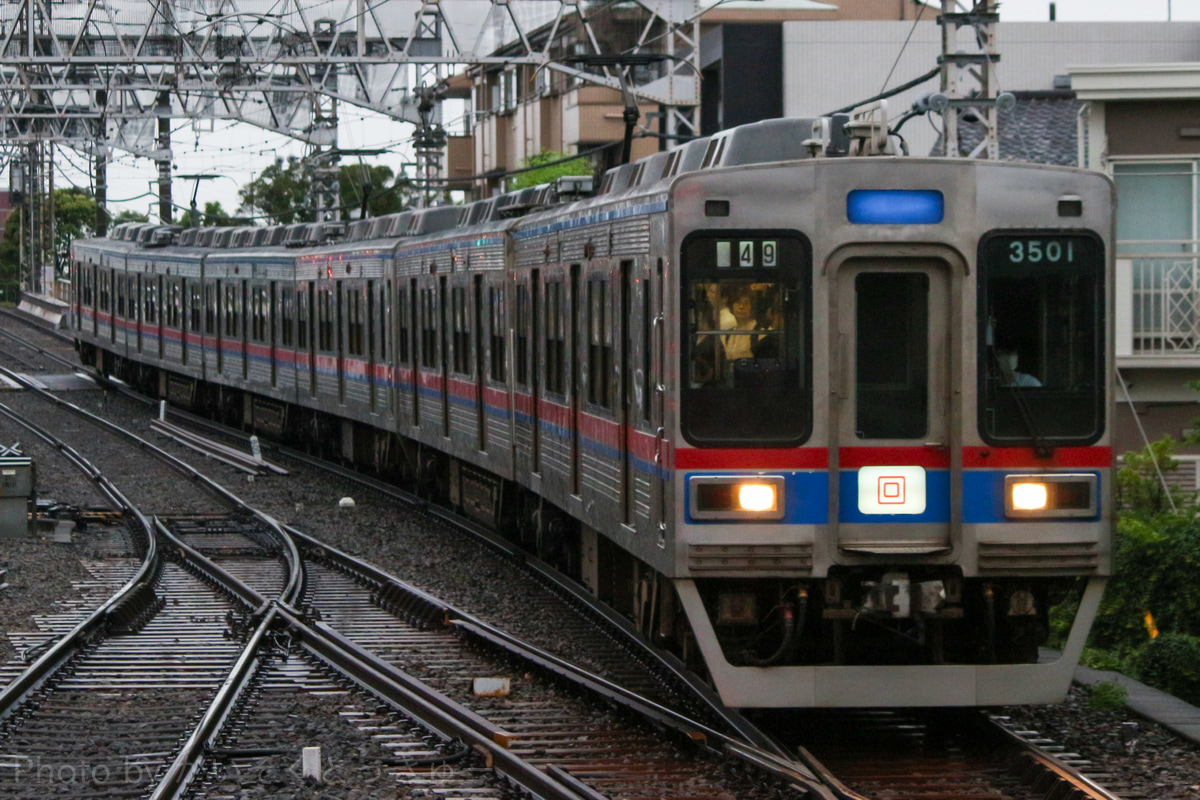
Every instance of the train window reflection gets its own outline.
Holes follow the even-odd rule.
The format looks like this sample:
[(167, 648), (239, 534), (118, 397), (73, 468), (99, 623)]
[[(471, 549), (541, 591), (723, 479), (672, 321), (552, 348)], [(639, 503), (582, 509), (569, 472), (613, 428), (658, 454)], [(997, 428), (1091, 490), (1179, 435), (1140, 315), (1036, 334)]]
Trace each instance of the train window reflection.
[[(775, 446), (800, 443), (809, 432), (811, 398), (808, 384), (810, 307), (807, 248), (800, 239), (780, 237), (778, 266), (768, 270), (758, 266), (739, 269), (735, 274), (718, 264), (713, 239), (706, 237), (685, 244), (685, 264), (682, 372), (684, 437), (697, 446)], [(736, 240), (751, 240), (751, 236), (736, 236)], [(719, 238), (730, 241), (729, 233)]]

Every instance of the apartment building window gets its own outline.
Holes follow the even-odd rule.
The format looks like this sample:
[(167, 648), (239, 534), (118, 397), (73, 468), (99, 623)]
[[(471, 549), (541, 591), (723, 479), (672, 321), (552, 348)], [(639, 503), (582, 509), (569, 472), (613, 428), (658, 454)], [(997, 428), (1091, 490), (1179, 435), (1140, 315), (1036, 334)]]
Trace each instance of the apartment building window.
[(1118, 195), (1117, 228), (1117, 256), (1121, 263), (1118, 269), (1127, 269), (1131, 296), (1117, 301), (1130, 303), (1133, 352), (1142, 354), (1171, 353), (1191, 354), (1200, 353), (1200, 169), (1200, 159), (1171, 158), (1153, 162), (1143, 160), (1113, 163), (1113, 173)]

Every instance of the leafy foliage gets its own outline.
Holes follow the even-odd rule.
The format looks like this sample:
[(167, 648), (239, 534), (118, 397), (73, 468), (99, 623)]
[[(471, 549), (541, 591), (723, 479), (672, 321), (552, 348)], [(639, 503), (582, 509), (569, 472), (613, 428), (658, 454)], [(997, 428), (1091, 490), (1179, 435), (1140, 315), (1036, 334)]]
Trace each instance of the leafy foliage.
[[(281, 160), (266, 168), (254, 180), (238, 191), (243, 207), (268, 216), (273, 223), (285, 224), (315, 220), (315, 211), (312, 206), (312, 184), (303, 162), (293, 158), (285, 162)], [(403, 172), (398, 178), (388, 166), (342, 165), (339, 169), (339, 190), (342, 213), (344, 217), (362, 209), (364, 193), (367, 200), (367, 208), (369, 216), (379, 216), (404, 210), (411, 205), (413, 188), (410, 180)]]
[(1133, 662), (1136, 676), (1142, 681), (1191, 703), (1200, 703), (1200, 636), (1177, 633), (1165, 633), (1147, 643), (1134, 657)]
[(526, 188), (548, 183), (565, 176), (592, 175), (594, 171), (590, 162), (585, 158), (581, 157), (558, 163), (554, 163), (570, 157), (560, 152), (545, 150), (527, 159), (524, 167), (543, 167), (519, 174), (507, 185), (510, 190)]
[(1127, 452), (1123, 458), (1123, 464), (1116, 476), (1117, 507), (1141, 513), (1161, 513), (1188, 506), (1195, 502), (1195, 493), (1176, 486), (1165, 486), (1160, 474), (1167, 475), (1177, 469), (1179, 462), (1173, 458), (1180, 444), (1171, 437), (1167, 436), (1150, 444), (1140, 452)]
[(1121, 519), (1117, 528), (1114, 577), (1109, 582), (1091, 637), (1091, 645), (1129, 655), (1145, 644), (1151, 637), (1146, 625), (1146, 612), (1151, 613), (1157, 628), (1161, 631), (1200, 636), (1200, 583), (1195, 579), (1200, 564), (1200, 520), (1180, 515), (1162, 514), (1148, 517), (1129, 514)]
[(111, 224), (118, 224), (130, 222), (139, 223), (145, 223), (149, 222), (149, 217), (145, 214), (130, 210), (123, 210), (116, 215), (110, 220)]
[(248, 225), (253, 223), (250, 219), (242, 217), (233, 217), (222, 207), (221, 202), (206, 202), (203, 213), (189, 209), (181, 217), (180, 224), (186, 227), (226, 227)]

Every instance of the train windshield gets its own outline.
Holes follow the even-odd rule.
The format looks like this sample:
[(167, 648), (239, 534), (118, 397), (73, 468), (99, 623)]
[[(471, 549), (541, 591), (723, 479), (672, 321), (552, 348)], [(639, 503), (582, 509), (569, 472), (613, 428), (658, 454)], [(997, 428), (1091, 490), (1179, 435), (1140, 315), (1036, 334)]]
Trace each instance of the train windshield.
[(1065, 444), (1090, 444), (1101, 435), (1104, 425), (1104, 249), (1099, 239), (1088, 234), (1043, 232), (998, 232), (988, 235), (980, 245), (979, 342), (980, 432), (988, 444), (1032, 446), (1038, 449)]
[(690, 237), (684, 248), (685, 272), (682, 339), (684, 344), (682, 418), (685, 437), (695, 446), (776, 446), (801, 443), (808, 435), (811, 423), (809, 291), (810, 262), (806, 243), (798, 237), (757, 233), (741, 236), (725, 234)]

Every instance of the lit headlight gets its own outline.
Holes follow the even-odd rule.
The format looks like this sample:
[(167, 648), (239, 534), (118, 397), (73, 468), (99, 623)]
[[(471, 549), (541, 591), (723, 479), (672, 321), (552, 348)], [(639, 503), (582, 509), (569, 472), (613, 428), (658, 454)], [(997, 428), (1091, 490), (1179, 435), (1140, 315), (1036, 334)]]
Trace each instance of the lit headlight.
[(776, 491), (774, 485), (759, 483), (746, 483), (738, 485), (738, 500), (741, 510), (756, 512), (774, 511), (776, 504)]
[(689, 517), (699, 520), (776, 520), (784, 517), (783, 498), (784, 477), (753, 475), (749, 476), (724, 475), (720, 476), (689, 476)]
[(1011, 498), (1014, 510), (1025, 511), (1034, 511), (1046, 509), (1048, 504), (1048, 493), (1046, 485), (1042, 483), (1016, 483), (1012, 485)]
[(1005, 513), (1008, 518), (1093, 518), (1098, 513), (1098, 477), (1094, 474), (1058, 474), (1011, 475), (1005, 476)]

